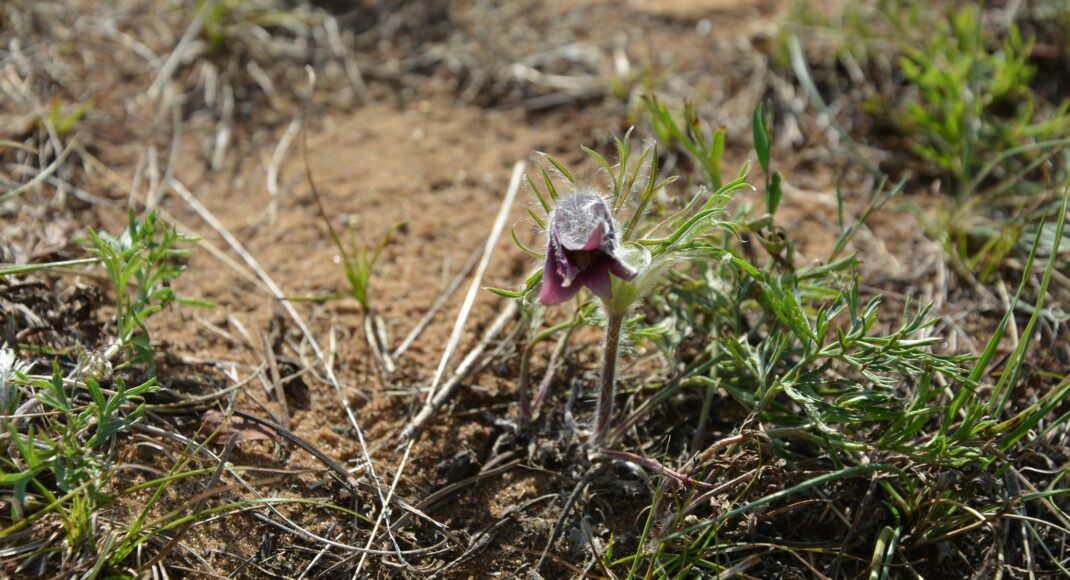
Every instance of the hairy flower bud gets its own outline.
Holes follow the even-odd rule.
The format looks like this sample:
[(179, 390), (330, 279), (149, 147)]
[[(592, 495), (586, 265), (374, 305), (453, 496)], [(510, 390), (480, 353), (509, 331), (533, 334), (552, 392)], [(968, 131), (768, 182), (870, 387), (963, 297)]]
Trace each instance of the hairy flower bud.
[(546, 305), (560, 304), (569, 300), (584, 286), (602, 299), (609, 300), (612, 294), (611, 274), (625, 280), (632, 280), (639, 272), (626, 261), (612, 213), (604, 198), (593, 191), (582, 191), (560, 199), (551, 213), (548, 228), (549, 238), (539, 300)]

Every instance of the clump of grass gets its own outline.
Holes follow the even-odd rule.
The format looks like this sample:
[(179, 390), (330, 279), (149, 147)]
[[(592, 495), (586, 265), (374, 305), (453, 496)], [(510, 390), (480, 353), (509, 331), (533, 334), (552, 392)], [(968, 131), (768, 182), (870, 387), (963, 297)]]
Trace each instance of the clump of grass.
[[(96, 258), (77, 262), (96, 262), (103, 266), (114, 292), (116, 311), (112, 343), (103, 349), (80, 352), (76, 367), (65, 372), (58, 359), (51, 362), (51, 375), (43, 376), (32, 374), (35, 364), (6, 349), (0, 350), (0, 400), (5, 417), (3, 424), (11, 443), (0, 457), (0, 488), (10, 493), (10, 512), (0, 538), (14, 538), (28, 526), (56, 517), (63, 530), (46, 542), (32, 542), (14, 553), (28, 563), (58, 551), (67, 565), (80, 566), (87, 560), (100, 562), (97, 569), (106, 562), (114, 543), (101, 537), (101, 513), (113, 500), (105, 491), (117, 468), (116, 442), (145, 416), (144, 396), (156, 390), (152, 346), (146, 321), (172, 302), (205, 305), (179, 297), (170, 286), (185, 270), (182, 261), (190, 252), (178, 246), (193, 239), (161, 225), (154, 211), (138, 220), (131, 211), (128, 228), (118, 237), (90, 230), (87, 251)], [(148, 379), (129, 387), (123, 377), (114, 371), (138, 364), (148, 368)]]
[[(907, 300), (900, 323), (889, 332), (878, 332), (879, 296), (861, 301), (857, 260), (848, 255), (814, 267), (787, 270), (774, 256), (754, 265), (760, 274), (740, 278), (735, 270), (712, 264), (679, 271), (654, 304), (658, 316), (674, 319), (673, 330), (660, 339), (662, 351), (679, 355), (688, 341), (698, 341), (700, 352), (684, 362), (685, 371), (661, 386), (658, 394), (692, 388), (727, 394), (749, 414), (732, 445), (714, 444), (716, 450), (733, 449), (759, 431), (793, 483), (776, 485), (772, 493), (730, 487), (712, 498), (694, 492), (676, 500), (658, 495), (651, 512), (668, 513), (661, 527), (644, 531), (644, 545), (636, 554), (611, 562), (635, 573), (644, 562), (648, 575), (681, 575), (703, 570), (721, 573), (736, 566), (756, 566), (744, 556), (791, 550), (748, 541), (747, 518), (798, 525), (819, 514), (767, 517), (762, 512), (780, 512), (818, 497), (835, 504), (853, 500), (843, 480), (865, 475), (886, 508), (857, 517), (840, 538), (821, 544), (837, 555), (824, 571), (840, 569), (844, 557), (863, 562), (871, 577), (883, 577), (898, 568), (916, 569), (937, 564), (916, 561), (924, 547), (984, 536), (981, 523), (1017, 517), (1025, 510), (1046, 521), (1063, 521), (1066, 513), (1043, 498), (1067, 492), (1059, 477), (1038, 477), (1036, 488), (1048, 486), (1045, 492), (992, 493), (978, 488), (1014, 476), (1022, 480), (1020, 454), (1044, 445), (1047, 433), (1065, 428), (1069, 416), (1054, 411), (1065, 406), (1070, 390), (1065, 379), (1043, 388), (1038, 402), (1015, 412), (1011, 394), (1024, 386), (1022, 371), (1040, 313), (1034, 311), (1015, 348), (991, 383), (994, 353), (1014, 319), (1012, 313), (1031, 277), (1041, 243), (1035, 236), (1019, 288), (1004, 318), (979, 357), (933, 353), (941, 339), (928, 331), (936, 321), (928, 307), (912, 308)], [(1021, 532), (1036, 565), (1051, 571), (1064, 570), (1057, 539), (1031, 526)], [(1070, 187), (1064, 187), (1047, 253), (1054, 256), (1060, 247)], [(703, 477), (718, 477), (717, 462), (700, 454), (696, 466)], [(1048, 260), (1039, 287), (1041, 305), (1056, 265)], [(864, 541), (848, 542), (862, 524), (870, 533)], [(808, 527), (796, 540), (812, 541), (821, 533)], [(1003, 540), (987, 537), (990, 556)], [(980, 563), (993, 571), (1000, 565), (990, 557)], [(841, 242), (855, 230), (842, 224)], [(817, 475), (792, 475), (819, 466)], [(751, 477), (755, 484), (763, 479), (761, 467)], [(710, 513), (706, 500), (723, 507)], [(773, 536), (785, 541), (793, 539), (788, 533)]]
[[(1060, 139), (1070, 134), (1069, 102), (1042, 116), (1036, 97), (1030, 87), (1037, 71), (1029, 60), (1035, 40), (1024, 38), (1013, 22), (1001, 40), (990, 39), (983, 29), (979, 8), (971, 5), (951, 10), (947, 16), (947, 23), (936, 30), (921, 47), (906, 45), (898, 62), (904, 78), (913, 89), (903, 104), (899, 117), (903, 133), (913, 136), (912, 148), (919, 157), (946, 173), (952, 184), (952, 191), (963, 201), (969, 196), (986, 192), (978, 190), (997, 166), (1004, 176), (1036, 168), (1030, 162), (1041, 157), (1048, 141)], [(1003, 155), (1007, 151), (1029, 144), (1038, 144), (1018, 155)], [(897, 28), (907, 23), (896, 21)]]
[[(1010, 285), (1020, 272), (1033, 232), (1054, 226), (1044, 222), (1059, 204), (1058, 185), (1065, 167), (1065, 147), (1070, 144), (1070, 101), (1050, 102), (1038, 93), (1036, 41), (1013, 21), (996, 24), (980, 5), (941, 7), (920, 4), (877, 3), (854, 8), (845, 22), (838, 23), (836, 60), (845, 66), (852, 80), (839, 100), (867, 120), (863, 125), (873, 128), (876, 143), (910, 154), (910, 186), (917, 186), (919, 178), (938, 180), (940, 190), (949, 194), (929, 212), (918, 210), (928, 235), (942, 244), (952, 269), (971, 281), (990, 282), (1002, 276)], [(820, 103), (797, 41), (793, 40), (792, 59), (795, 75), (810, 85), (811, 98)], [(803, 8), (798, 25), (813, 27), (815, 18)], [(821, 77), (832, 86), (842, 86), (841, 75)], [(827, 74), (833, 62), (817, 62)], [(1027, 11), (1014, 11), (1018, 18), (1028, 19)]]
[[(58, 514), (62, 522), (65, 543), (71, 556), (94, 550), (98, 534), (96, 522), (97, 514), (109, 499), (102, 491), (114, 469), (108, 453), (113, 440), (141, 418), (145, 408), (140, 398), (155, 389), (153, 379), (128, 389), (120, 376), (114, 378), (110, 395), (106, 395), (97, 378), (88, 377), (66, 378), (56, 362), (50, 379), (34, 378), (24, 372), (15, 371), (11, 384), (16, 387), (16, 398), (26, 396), (30, 403), (14, 414), (16, 418), (35, 409), (43, 409), (43, 419), (37, 423), (17, 419), (8, 425), (13, 447), (5, 457), (0, 457), (3, 466), (0, 484), (12, 490), (11, 525), (0, 532), (0, 536), (8, 536), (48, 514)], [(68, 384), (75, 381), (91, 398), (81, 403)]]
[(210, 3), (201, 0), (196, 3), (196, 13), (204, 12), (204, 21), (202, 37), (210, 54), (217, 55), (225, 53), (238, 38), (245, 38), (250, 29), (258, 29), (290, 28), (301, 32), (310, 25), (314, 19), (312, 15), (283, 7), (274, 1), (252, 0), (216, 0)]
[[(349, 291), (345, 296), (356, 300), (364, 313), (372, 312), (372, 302), (371, 283), (383, 251), (391, 242), (396, 232), (404, 228), (404, 224), (396, 224), (388, 230), (375, 246), (360, 245), (356, 239), (356, 233), (351, 227), (347, 228), (349, 239), (348, 244), (342, 241), (341, 236), (335, 232), (332, 225), (330, 231), (330, 237), (341, 257), (343, 271), (349, 286)], [(342, 295), (331, 295), (337, 297)]]
[[(627, 139), (618, 142), (619, 162), (614, 165), (589, 152), (610, 177), (606, 201), (612, 208), (638, 204), (623, 230), (644, 235), (620, 238), (656, 255), (661, 244), (687, 246), (686, 258), (663, 270), (644, 292), (624, 293), (635, 280), (613, 278), (609, 296), (592, 286), (593, 301), (581, 294), (573, 318), (545, 331), (559, 331), (581, 322), (606, 326), (601, 385), (591, 444), (595, 449), (616, 445), (646, 449), (651, 439), (667, 441), (663, 455), (650, 459), (631, 452), (611, 452), (608, 457), (638, 463), (666, 478), (651, 489), (650, 516), (633, 552), (614, 545), (603, 554), (604, 564), (624, 577), (684, 577), (754, 569), (769, 573), (802, 542), (817, 549), (804, 557), (830, 577), (841, 570), (883, 578), (900, 569), (936, 571), (940, 565), (927, 549), (940, 545), (980, 556), (977, 545), (992, 553), (1005, 549), (985, 526), (1025, 516), (1053, 525), (1067, 516), (1050, 498), (1067, 492), (1060, 477), (1023, 475), (1020, 456), (1044, 445), (1045, 434), (1065, 428), (1070, 416), (1055, 411), (1065, 406), (1070, 389), (1065, 379), (1043, 389), (1038, 402), (1018, 411), (1010, 403), (1023, 384), (1023, 368), (1039, 314), (1020, 330), (1018, 348), (992, 373), (996, 350), (1014, 320), (1013, 310), (1031, 277), (1040, 245), (1035, 238), (1020, 288), (1005, 317), (981, 355), (940, 353), (933, 307), (905, 301), (898, 323), (885, 326), (880, 295), (864, 299), (858, 259), (844, 252), (858, 225), (843, 223), (833, 254), (824, 264), (798, 266), (789, 257), (790, 239), (766, 246), (767, 256), (746, 258), (736, 236), (758, 231), (744, 208), (733, 215), (726, 210), (731, 191), (746, 186), (742, 174), (723, 191), (684, 197), (684, 201), (646, 195), (650, 184), (662, 183), (652, 160), (632, 197), (633, 177), (655, 149), (645, 149), (638, 164), (629, 163)], [(605, 396), (613, 397), (613, 366), (606, 364), (621, 336), (653, 342), (665, 361), (663, 376), (623, 387), (633, 401), (630, 414), (607, 420)], [(682, 140), (704, 182), (713, 178), (712, 138), (686, 116), (678, 122), (666, 107), (651, 106), (657, 127), (687, 126), (690, 132), (662, 131), (670, 147)], [(754, 115), (755, 145), (767, 175), (764, 226), (771, 225), (781, 185), (772, 170), (769, 115), (763, 107)], [(1060, 540), (1032, 525), (1021, 532), (1036, 567), (1061, 570)], [(532, 216), (553, 242), (556, 213), (567, 198), (546, 170), (532, 190), (550, 217)], [(746, 419), (725, 438), (710, 442), (710, 425), (725, 406), (741, 410)], [(530, 276), (520, 291), (497, 291), (538, 309), (534, 293), (546, 283), (546, 271)], [(700, 414), (673, 415), (666, 428), (653, 421), (663, 406), (682, 399)], [(1048, 253), (1059, 251), (1070, 188), (1064, 192)], [(1041, 491), (993, 491), (1012, 475)], [(585, 191), (566, 166), (547, 159), (566, 186)], [(615, 311), (618, 296), (645, 297), (643, 309)], [(1054, 271), (1054, 261), (1047, 261), (1040, 290), (1041, 304)], [(980, 564), (993, 571), (999, 563), (990, 556)], [(645, 234), (661, 224), (663, 236)], [(627, 321), (618, 337), (613, 326)]]

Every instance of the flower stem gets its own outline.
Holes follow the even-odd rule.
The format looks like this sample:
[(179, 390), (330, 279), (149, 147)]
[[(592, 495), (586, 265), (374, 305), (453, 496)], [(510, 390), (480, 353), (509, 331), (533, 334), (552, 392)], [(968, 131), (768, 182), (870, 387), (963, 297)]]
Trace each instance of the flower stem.
[(519, 415), (519, 429), (521, 432), (525, 431), (532, 416), (532, 412), (529, 394), (528, 395), (529, 381), (529, 371), (531, 355), (532, 343), (529, 343), (521, 352), (519, 375), (518, 395)]
[(597, 403), (595, 423), (590, 441), (592, 450), (603, 447), (613, 412), (615, 390), (616, 368), (620, 338), (620, 332), (624, 316), (622, 313), (608, 312), (606, 322), (606, 331), (604, 343), (599, 395)]

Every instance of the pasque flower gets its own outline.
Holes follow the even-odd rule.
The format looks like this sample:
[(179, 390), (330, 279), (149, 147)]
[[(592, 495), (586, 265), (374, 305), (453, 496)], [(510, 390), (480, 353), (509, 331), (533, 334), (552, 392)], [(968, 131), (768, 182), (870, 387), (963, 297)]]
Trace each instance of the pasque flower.
[[(629, 165), (627, 140), (616, 142), (621, 154), (619, 171), (613, 170), (601, 156), (588, 149), (593, 158), (609, 170), (612, 188), (607, 196), (590, 189), (580, 189), (570, 195), (559, 195), (547, 171), (542, 172), (549, 196), (544, 196), (533, 179), (529, 182), (541, 206), (549, 213), (545, 221), (531, 213), (549, 237), (542, 271), (529, 276), (521, 292), (495, 290), (498, 294), (522, 299), (525, 306), (540, 282), (538, 301), (543, 305), (555, 305), (570, 301), (584, 286), (597, 297), (604, 322), (604, 335), (597, 407), (589, 444), (591, 450), (600, 450), (606, 446), (614, 403), (618, 352), (626, 331), (623, 323), (634, 307), (675, 262), (688, 259), (707, 260), (734, 259), (725, 249), (700, 239), (713, 228), (731, 226), (718, 221), (734, 191), (747, 187), (744, 168), (737, 179), (726, 184), (703, 200), (696, 195), (682, 210), (669, 216), (642, 237), (637, 236), (637, 226), (645, 227), (642, 220), (659, 190), (672, 182), (672, 178), (656, 181), (658, 152), (652, 148), (645, 150), (636, 165)], [(573, 186), (577, 181), (559, 161), (548, 159)], [(648, 169), (646, 185), (633, 188), (637, 176), (644, 167)], [(628, 216), (620, 230), (615, 219), (615, 212), (625, 209)], [(648, 237), (663, 227), (669, 230), (663, 237)], [(521, 401), (521, 415), (526, 418), (526, 406)]]
[(611, 210), (602, 196), (591, 191), (581, 191), (560, 199), (552, 211), (548, 225), (548, 244), (539, 299), (544, 305), (556, 305), (570, 300), (582, 287), (586, 287), (604, 301), (612, 297), (612, 275), (625, 280), (633, 280), (639, 272), (625, 261), (625, 254)]

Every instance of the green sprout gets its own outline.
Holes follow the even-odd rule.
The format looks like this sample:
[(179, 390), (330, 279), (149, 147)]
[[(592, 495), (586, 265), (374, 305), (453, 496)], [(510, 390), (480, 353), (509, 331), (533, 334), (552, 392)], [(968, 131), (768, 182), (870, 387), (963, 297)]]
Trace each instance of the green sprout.
[(128, 363), (152, 364), (152, 350), (145, 320), (173, 302), (189, 305), (207, 307), (210, 303), (182, 298), (170, 286), (187, 268), (181, 261), (191, 254), (191, 250), (177, 247), (179, 243), (195, 241), (196, 238), (178, 233), (176, 229), (162, 226), (155, 211), (150, 212), (143, 220), (137, 220), (132, 209), (128, 214), (129, 226), (118, 238), (89, 229), (90, 244), (85, 249), (92, 255), (96, 256), (106, 271), (115, 293), (117, 340), (115, 349), (133, 349), (134, 355)]

